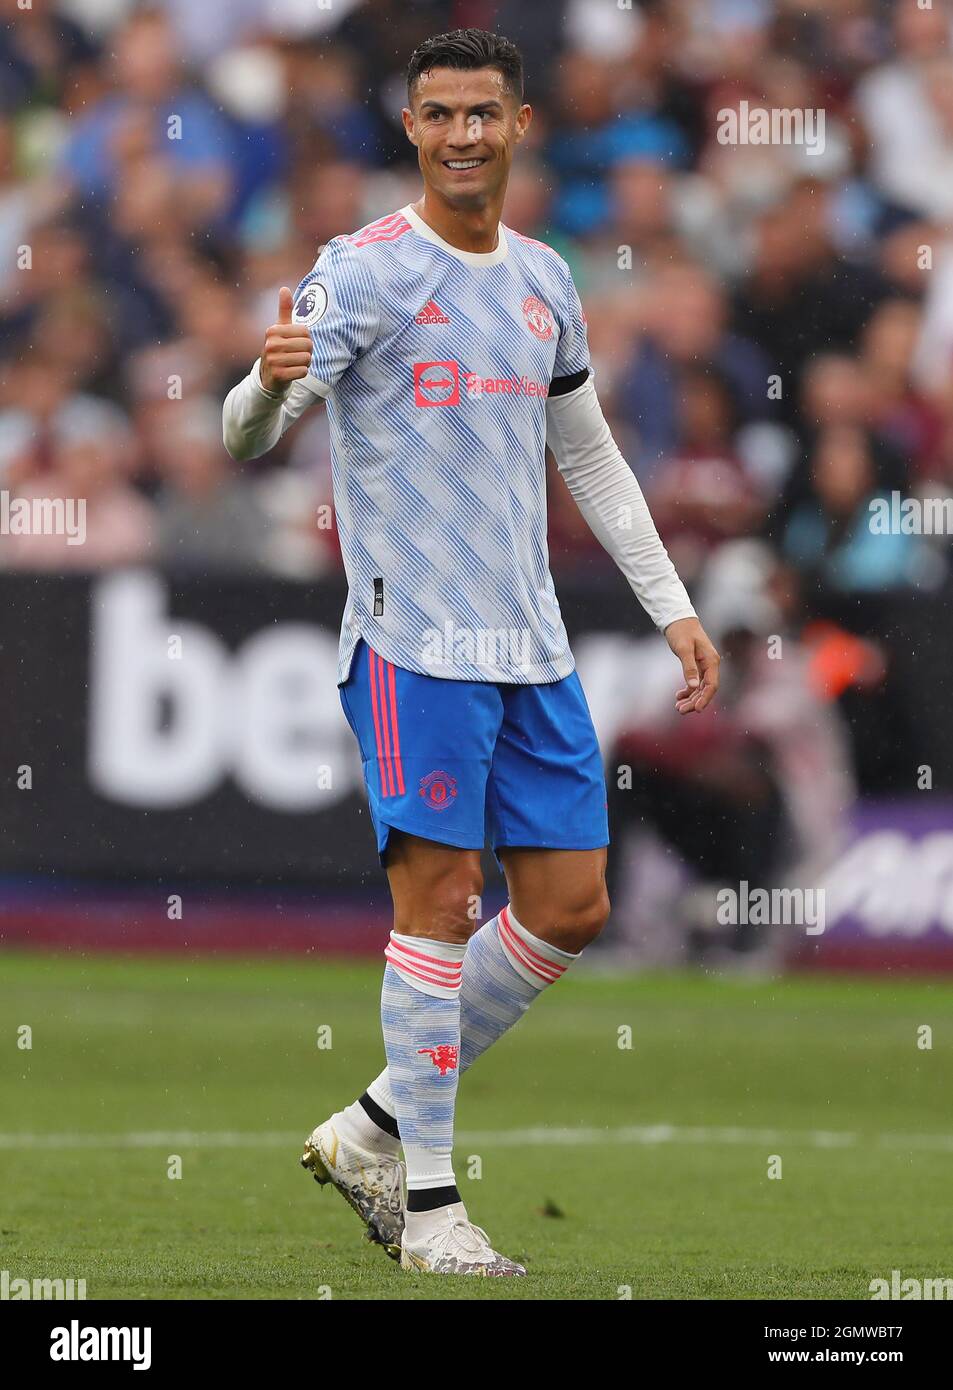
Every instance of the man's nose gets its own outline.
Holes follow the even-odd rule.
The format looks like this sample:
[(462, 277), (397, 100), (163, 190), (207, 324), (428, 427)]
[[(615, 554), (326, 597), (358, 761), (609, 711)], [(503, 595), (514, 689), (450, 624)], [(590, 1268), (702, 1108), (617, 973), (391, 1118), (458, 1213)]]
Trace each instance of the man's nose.
[(459, 113), (453, 119), (448, 137), (448, 143), (455, 148), (461, 148), (476, 143), (481, 137), (481, 125), (479, 117), (466, 115)]

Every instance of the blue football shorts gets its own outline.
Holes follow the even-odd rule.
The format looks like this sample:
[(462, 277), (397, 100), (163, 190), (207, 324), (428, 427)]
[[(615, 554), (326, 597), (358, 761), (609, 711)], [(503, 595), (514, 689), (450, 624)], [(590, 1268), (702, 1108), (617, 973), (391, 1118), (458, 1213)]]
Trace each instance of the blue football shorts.
[(342, 708), (360, 747), (367, 793), (382, 866), (391, 828), (447, 845), (481, 851), (488, 840), (498, 860), (501, 846), (582, 850), (609, 844), (606, 788), (601, 755), (587, 702), (576, 671), (556, 682), (531, 685), (454, 680), (407, 671), (383, 659), (362, 639), (356, 648), (347, 681), (339, 686)]

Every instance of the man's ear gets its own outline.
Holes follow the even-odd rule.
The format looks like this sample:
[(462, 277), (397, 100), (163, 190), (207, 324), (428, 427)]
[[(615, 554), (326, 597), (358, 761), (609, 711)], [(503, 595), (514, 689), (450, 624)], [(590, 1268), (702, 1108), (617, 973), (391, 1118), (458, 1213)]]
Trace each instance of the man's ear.
[(414, 133), (415, 119), (412, 110), (404, 106), (401, 112), (404, 128), (407, 135), (408, 139), (415, 147), (418, 143)]
[(517, 114), (516, 123), (516, 140), (522, 140), (532, 120), (533, 114), (531, 105), (524, 103), (520, 108)]

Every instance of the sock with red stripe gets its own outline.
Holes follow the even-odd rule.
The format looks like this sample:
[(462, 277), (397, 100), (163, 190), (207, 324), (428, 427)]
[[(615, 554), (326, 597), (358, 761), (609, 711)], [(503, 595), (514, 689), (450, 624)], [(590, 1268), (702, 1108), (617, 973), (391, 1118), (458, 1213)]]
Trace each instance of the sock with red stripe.
[[(485, 924), (472, 936), (463, 959), (460, 1011), (461, 1044), (458, 1069), (461, 1073), (520, 1019), (543, 988), (557, 980), (578, 956), (545, 943), (520, 925), (508, 906), (495, 918)], [(379, 1132), (381, 1149), (393, 1142), (394, 1128), (403, 1134), (392, 1093), (389, 1065), (354, 1105), (362, 1108)]]
[(461, 1072), (468, 1067), (519, 1020), (544, 988), (559, 979), (577, 956), (554, 947), (534, 936), (515, 919), (510, 908), (505, 906), (497, 918), (483, 925), (472, 937), (464, 961), (461, 994)]
[(407, 1167), (408, 1210), (422, 1210), (459, 1201), (452, 1165), (454, 1112), (459, 1070), (460, 1034), (460, 990), (465, 946), (392, 933), (385, 954), (387, 958), (381, 998), (381, 1014), (389, 1087)]

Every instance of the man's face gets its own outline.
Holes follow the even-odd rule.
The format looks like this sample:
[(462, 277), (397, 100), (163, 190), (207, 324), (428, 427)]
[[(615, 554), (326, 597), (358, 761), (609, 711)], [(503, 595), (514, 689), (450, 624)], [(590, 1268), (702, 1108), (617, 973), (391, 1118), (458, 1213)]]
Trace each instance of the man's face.
[(470, 71), (436, 67), (418, 79), (411, 99), (412, 106), (401, 111), (409, 140), (418, 148), (420, 169), (426, 185), (433, 188), (448, 204), (458, 207), (482, 207), (504, 192), (516, 144), (522, 139), (532, 115), (530, 106), (520, 103), (507, 88), (502, 74), (495, 67)]

